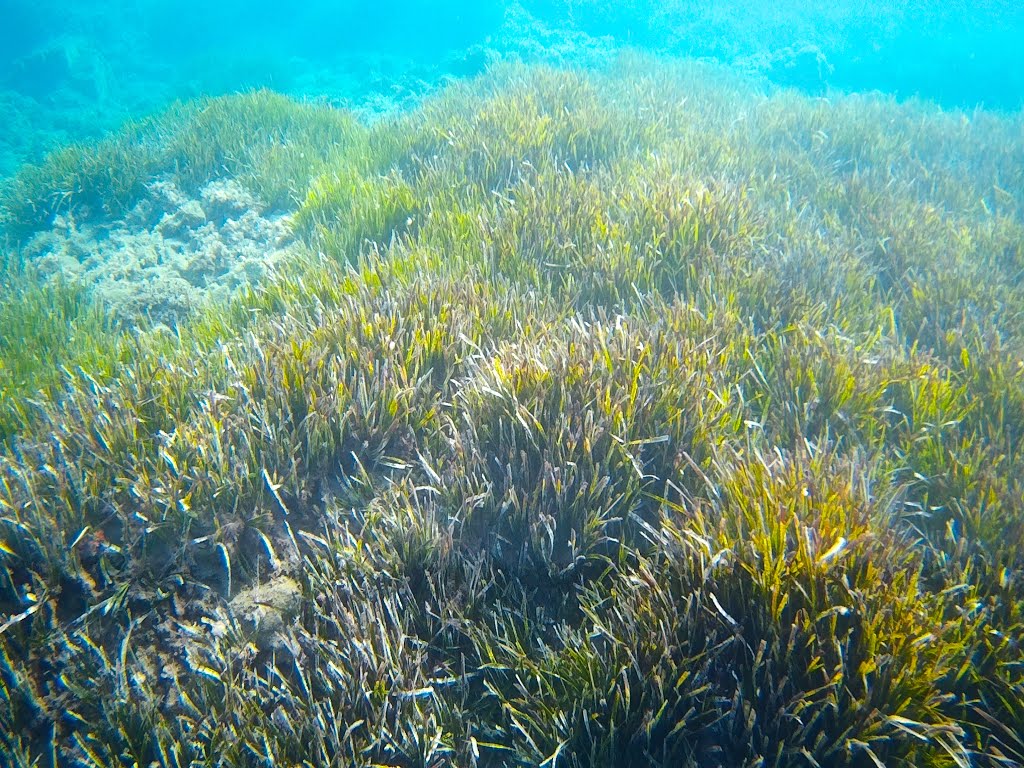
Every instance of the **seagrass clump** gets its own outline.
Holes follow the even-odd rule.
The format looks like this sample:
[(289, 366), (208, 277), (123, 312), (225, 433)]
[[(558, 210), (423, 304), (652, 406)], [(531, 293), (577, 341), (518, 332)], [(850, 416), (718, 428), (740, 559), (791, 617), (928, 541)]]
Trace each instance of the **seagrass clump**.
[(226, 174), (291, 214), (296, 256), (273, 279), (199, 311), (175, 328), (111, 326), (87, 286), (47, 283), (12, 255), (3, 268), (19, 282), (0, 316), (0, 747), (12, 765), (717, 766), (1010, 766), (1024, 763), (1024, 440), (1024, 345), (1021, 338), (1024, 146), (1019, 116), (953, 114), (871, 95), (818, 100), (756, 86), (711, 68), (628, 58), (599, 73), (504, 65), (472, 82), (454, 84), (405, 117), (366, 128), (345, 114), (263, 93), (185, 105), (90, 147), (67, 149), (18, 177), (5, 193), (9, 234), (24, 238), (60, 206), (84, 216), (114, 216), (151, 177), (171, 173), (183, 185)]

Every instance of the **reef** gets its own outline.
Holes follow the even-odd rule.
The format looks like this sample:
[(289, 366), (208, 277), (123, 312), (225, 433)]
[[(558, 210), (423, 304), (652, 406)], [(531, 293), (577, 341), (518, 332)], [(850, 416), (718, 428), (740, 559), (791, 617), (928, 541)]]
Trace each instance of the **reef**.
[[(259, 92), (178, 105), (97, 141), (66, 147), (0, 185), (0, 219), (11, 246), (1, 266), (10, 288), (0, 313), (0, 746), (10, 765), (637, 766), (1014, 766), (1024, 762), (1024, 396), (1024, 132), (1020, 116), (955, 112), (870, 94), (813, 99), (706, 65), (625, 56), (600, 71), (499, 64), (473, 80), (452, 82), (410, 113), (366, 125), (345, 111)], [(115, 292), (147, 284), (151, 265), (138, 255), (162, 249), (188, 300), (161, 315), (145, 297), (117, 304)]]
[(175, 326), (201, 304), (225, 300), (242, 285), (260, 283), (289, 255), (290, 228), (286, 215), (263, 216), (262, 207), (245, 187), (232, 180), (217, 180), (199, 189), (197, 197), (186, 197), (170, 179), (147, 183), (145, 194), (123, 218), (111, 223), (78, 225), (73, 213), (55, 215), (52, 227), (32, 237), (23, 248), (23, 257), (33, 264), (40, 277), (71, 281), (85, 285), (116, 319), (129, 324), (141, 319)]

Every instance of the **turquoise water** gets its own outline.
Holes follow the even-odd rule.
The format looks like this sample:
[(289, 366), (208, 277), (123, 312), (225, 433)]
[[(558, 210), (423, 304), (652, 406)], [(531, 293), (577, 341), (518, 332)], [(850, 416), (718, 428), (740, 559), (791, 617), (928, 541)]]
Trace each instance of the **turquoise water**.
[(552, 0), (328, 3), (0, 0), (0, 570), (0, 768), (357, 766), (361, 768), (1024, 768), (1024, 45), (1024, 9), (1018, 2), (801, 2)]
[(751, 2), (609, 2), (605, 0), (441, 1), (306, 3), (285, 6), (266, 2), (129, 2), (63, 3), (52, 0), (3, 0), (0, 33), (0, 103), (9, 119), (0, 143), (0, 174), (11, 173), (23, 160), (35, 160), (55, 145), (108, 131), (127, 118), (156, 111), (171, 100), (265, 86), (294, 95), (330, 100), (376, 113), (405, 108), (444, 78), (472, 75), (496, 58), (511, 57), (589, 65), (630, 46), (673, 56), (709, 58), (812, 93), (879, 90), (904, 98), (916, 96), (950, 107), (1018, 110), (1024, 95), (1024, 10), (1013, 0), (982, 2), (755, 3)]

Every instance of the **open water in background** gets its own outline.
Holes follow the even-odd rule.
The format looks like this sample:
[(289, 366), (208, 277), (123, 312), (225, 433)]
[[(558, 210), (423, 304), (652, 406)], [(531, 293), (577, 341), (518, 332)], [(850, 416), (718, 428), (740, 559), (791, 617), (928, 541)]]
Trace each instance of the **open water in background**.
[(601, 63), (623, 47), (719, 60), (775, 82), (812, 92), (880, 90), (904, 98), (919, 96), (950, 108), (1018, 110), (1024, 102), (1024, 6), (1017, 0), (886, 2), (877, 0), (819, 3), (806, 0), (697, 2), (693, 0), (397, 0), (393, 2), (317, 2), (117, 0), (74, 2), (55, 0), (0, 0), (0, 108), (7, 118), (0, 142), (0, 176), (60, 144), (112, 130), (127, 118), (157, 111), (173, 99), (265, 87), (308, 98), (322, 98), (376, 115), (406, 108), (446, 77), (472, 76), (498, 56), (585, 66)]

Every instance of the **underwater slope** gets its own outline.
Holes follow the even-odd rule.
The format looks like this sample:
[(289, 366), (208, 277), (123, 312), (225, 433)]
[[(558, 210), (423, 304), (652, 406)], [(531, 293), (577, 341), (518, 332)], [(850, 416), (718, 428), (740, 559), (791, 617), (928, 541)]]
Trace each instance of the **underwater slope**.
[(473, 76), (498, 59), (583, 67), (606, 62), (619, 51), (634, 48), (654, 54), (709, 59), (812, 94), (881, 90), (902, 99), (922, 97), (951, 108), (1020, 110), (1024, 101), (1024, 6), (1015, 0), (963, 2), (869, 0), (822, 2), (796, 0), (755, 3), (744, 0), (634, 0), (625, 3), (600, 0), (393, 0), (387, 3), (311, 0), (285, 11), (275, 2), (224, 0), (214, 5), (196, 0), (95, 0), (86, 4), (54, 0), (6, 0), (0, 34), (0, 105), (7, 119), (0, 137), (0, 176), (12, 175), (23, 162), (36, 162), (54, 147), (110, 132), (126, 119), (164, 109), (172, 101), (267, 87), (300, 98), (326, 99), (378, 117), (404, 111), (451, 78)]
[[(508, 66), (446, 89), (409, 116), (368, 129), (335, 110), (299, 105), (262, 93), (182, 107), (93, 146), (73, 147), (20, 174), (2, 190), (7, 232), (23, 246), (5, 266), (19, 288), (3, 308), (3, 450), (0, 469), (0, 740), (12, 764), (321, 765), (1014, 765), (1024, 760), (1024, 568), (1022, 303), (1024, 155), (1020, 118), (955, 113), (868, 96), (816, 101), (790, 92), (767, 94), (713, 68), (625, 59), (603, 74)], [(67, 226), (126, 227), (154, 184), (170, 184), (199, 203), (210, 182), (240, 185), (261, 209), (290, 215), (290, 255), (226, 299), (200, 296), (172, 330), (122, 310), (112, 321), (104, 293), (39, 273), (40, 235)]]

